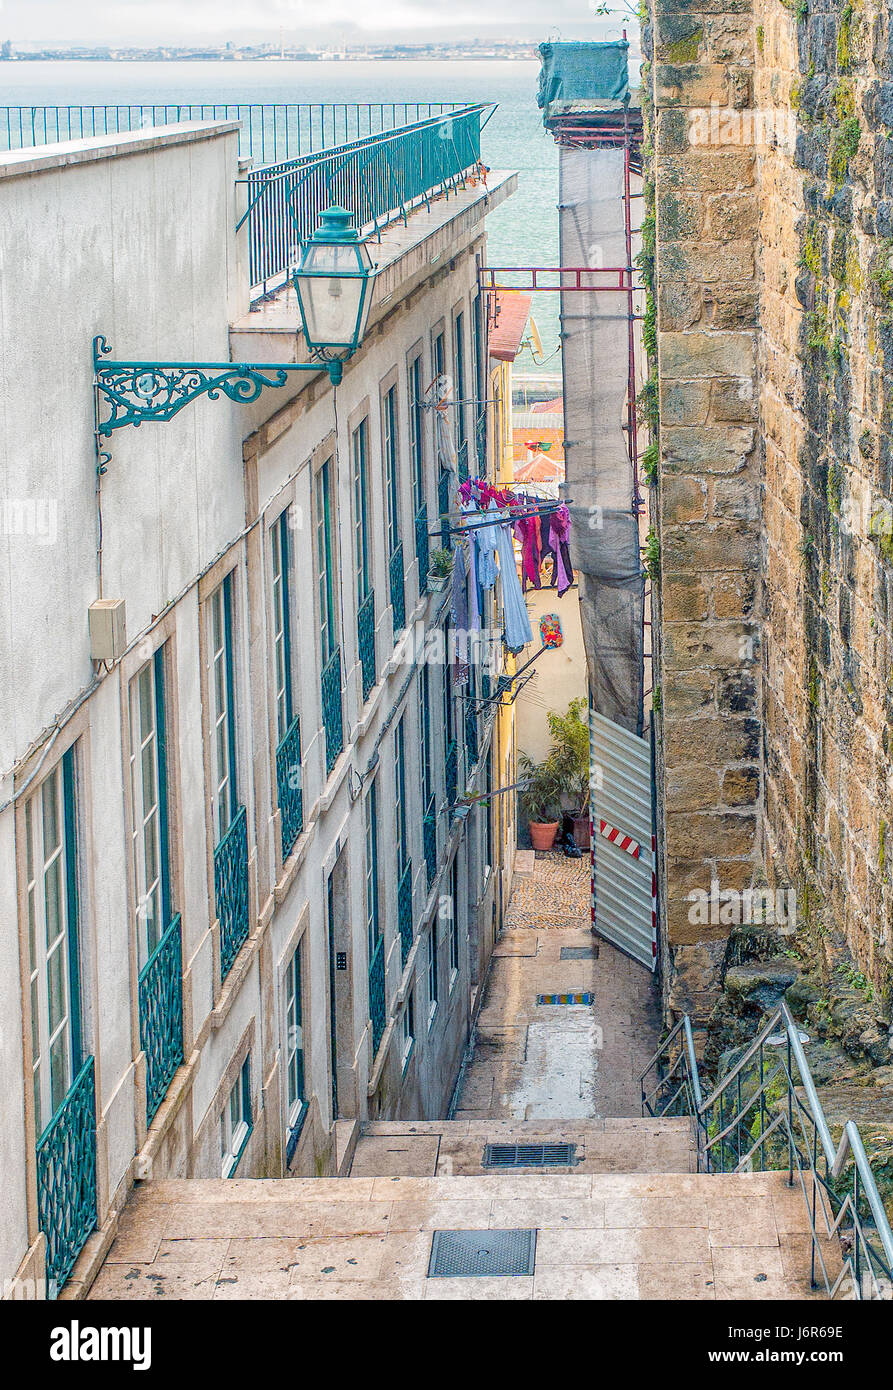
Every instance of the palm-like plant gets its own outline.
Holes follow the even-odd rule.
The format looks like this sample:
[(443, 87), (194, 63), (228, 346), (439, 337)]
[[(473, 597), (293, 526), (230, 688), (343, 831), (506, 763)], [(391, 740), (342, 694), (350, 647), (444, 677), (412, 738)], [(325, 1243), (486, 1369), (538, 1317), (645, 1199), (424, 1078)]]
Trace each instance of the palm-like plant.
[(587, 705), (584, 697), (577, 697), (570, 702), (564, 715), (550, 710), (547, 718), (553, 741), (547, 761), (552, 763), (554, 772), (561, 782), (563, 795), (572, 798), (573, 809), (582, 813), (588, 802), (590, 773), (590, 744), (588, 724), (583, 716)]

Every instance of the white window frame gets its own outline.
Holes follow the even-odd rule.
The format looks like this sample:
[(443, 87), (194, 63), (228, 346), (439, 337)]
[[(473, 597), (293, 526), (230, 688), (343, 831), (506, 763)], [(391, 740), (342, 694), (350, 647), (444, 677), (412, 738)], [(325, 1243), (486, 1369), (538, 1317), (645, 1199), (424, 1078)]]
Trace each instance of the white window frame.
[(228, 635), (225, 608), (225, 583), (230, 580), (231, 612), (234, 607), (234, 583), (235, 571), (231, 571), (206, 599), (206, 629), (208, 649), (207, 670), (209, 709), (210, 761), (213, 792), (211, 810), (215, 845), (219, 845), (234, 819), (233, 806), (235, 789), (231, 787), (231, 776), (237, 753), (231, 746), (231, 737), (235, 722), (235, 711), (229, 709), (229, 681), (227, 663), (231, 661), (233, 669), (233, 694), (235, 698), (235, 651), (228, 651), (228, 640), (234, 644), (232, 624)]
[(221, 1162), (221, 1176), (228, 1179), (234, 1175), (253, 1129), (250, 1088), (250, 1067), (251, 1057), (250, 1052), (243, 1061), (220, 1116)]
[[(157, 946), (169, 923), (164, 920), (161, 778), (164, 774), (158, 742), (156, 669), (154, 654), (131, 679), (129, 689), (129, 759), (131, 802), (131, 857), (133, 869), (134, 915), (139, 969), (143, 968)], [(155, 867), (152, 873), (149, 864), (149, 842), (154, 844)]]
[(283, 977), (283, 1005), (285, 1077), (286, 1091), (286, 1114), (287, 1130), (289, 1135), (300, 1127), (307, 1108), (306, 1096), (299, 1094), (292, 1096), (292, 1066), (300, 1052), (301, 1089), (306, 1091), (306, 1060), (304, 1042), (302, 985), (302, 943), (299, 940), (286, 966)]
[(428, 1030), (432, 1027), (438, 1007), (439, 997), (437, 931), (436, 918), (432, 923), (428, 938), (428, 964), (427, 977), (428, 999)]
[(404, 1073), (407, 1066), (414, 1047), (415, 1037), (414, 1002), (414, 992), (412, 989), (407, 996), (402, 1015), (402, 1038), (401, 1068)]

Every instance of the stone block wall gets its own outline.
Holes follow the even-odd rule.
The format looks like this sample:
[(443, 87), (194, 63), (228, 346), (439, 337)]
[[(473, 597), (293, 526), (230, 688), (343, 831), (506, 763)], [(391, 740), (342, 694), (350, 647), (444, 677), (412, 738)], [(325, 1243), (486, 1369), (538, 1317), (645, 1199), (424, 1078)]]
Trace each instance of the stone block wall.
[(705, 1023), (720, 983), (729, 924), (693, 925), (686, 894), (714, 877), (725, 890), (765, 881), (798, 889), (797, 929), (832, 971), (844, 962), (877, 1012), (889, 1011), (893, 902), (889, 868), (893, 806), (893, 143), (893, 38), (888, 10), (868, 0), (653, 0), (645, 81), (653, 102), (648, 160), (654, 185), (656, 338), (660, 417), (659, 500), (659, 669), (667, 1003)]

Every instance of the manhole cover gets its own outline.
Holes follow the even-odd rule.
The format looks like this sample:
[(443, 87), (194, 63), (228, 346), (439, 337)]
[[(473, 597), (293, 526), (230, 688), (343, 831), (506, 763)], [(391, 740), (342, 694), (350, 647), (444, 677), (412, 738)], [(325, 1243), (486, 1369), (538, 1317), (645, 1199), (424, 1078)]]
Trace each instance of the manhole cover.
[(580, 993), (542, 994), (536, 995), (536, 1004), (541, 1005), (592, 1005), (594, 1001), (594, 994), (590, 992)]
[(575, 1162), (576, 1143), (541, 1143), (539, 1144), (486, 1144), (482, 1161), (485, 1167), (502, 1169), (522, 1167), (572, 1166)]
[(560, 949), (560, 960), (582, 960), (597, 959), (599, 952), (598, 946), (567, 947), (567, 946)]
[(428, 1278), (451, 1277), (488, 1277), (532, 1275), (534, 1271), (536, 1239), (536, 1230), (515, 1229), (511, 1230), (447, 1230), (434, 1232), (428, 1272)]

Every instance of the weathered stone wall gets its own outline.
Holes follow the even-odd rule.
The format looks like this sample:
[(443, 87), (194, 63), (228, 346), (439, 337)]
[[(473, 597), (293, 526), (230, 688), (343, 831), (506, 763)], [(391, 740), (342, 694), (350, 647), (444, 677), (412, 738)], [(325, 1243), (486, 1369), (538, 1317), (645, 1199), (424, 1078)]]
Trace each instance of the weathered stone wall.
[[(796, 950), (813, 956), (828, 981), (842, 974), (863, 993), (867, 1012), (883, 1021), (889, 1010), (893, 906), (889, 864), (893, 815), (893, 260), (893, 38), (888, 11), (869, 0), (752, 0), (654, 0), (651, 70), (660, 420), (660, 671), (665, 798), (665, 883), (669, 1005), (705, 1019), (722, 977), (728, 924), (696, 932), (684, 894), (714, 874), (723, 889), (741, 888), (748, 874), (798, 889)], [(700, 129), (690, 112), (705, 109)]]
[(650, 134), (655, 190), (657, 335), (660, 472), (658, 495), (659, 720), (663, 783), (663, 900), (670, 1006), (704, 1021), (717, 998), (728, 925), (697, 921), (687, 894), (717, 881), (725, 888), (744, 890), (754, 877), (758, 860), (758, 809), (761, 797), (760, 586), (760, 467), (757, 431), (757, 190), (752, 139), (726, 144), (708, 143), (711, 107), (746, 111), (752, 100), (754, 30), (750, 0), (655, 0), (653, 33), (653, 109)]

